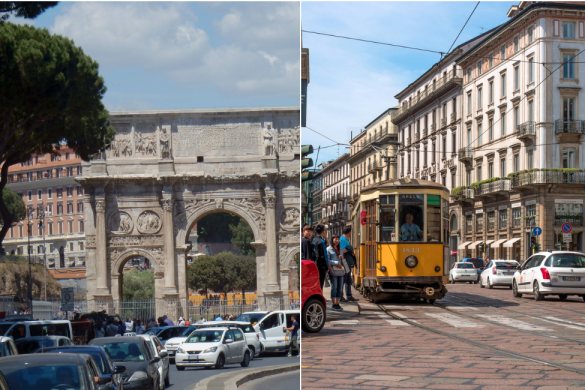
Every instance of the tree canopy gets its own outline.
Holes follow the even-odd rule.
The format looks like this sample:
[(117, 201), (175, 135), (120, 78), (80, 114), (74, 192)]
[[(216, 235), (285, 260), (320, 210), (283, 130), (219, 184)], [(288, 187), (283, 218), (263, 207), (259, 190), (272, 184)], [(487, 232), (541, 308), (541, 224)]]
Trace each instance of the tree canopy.
[(213, 256), (204, 255), (197, 258), (193, 262), (188, 268), (187, 274), (189, 288), (197, 291), (201, 294), (208, 295), (208, 291), (213, 290), (219, 285), (219, 278), (221, 278), (221, 272)]
[(29, 19), (33, 19), (35, 18), (48, 9), (56, 6), (59, 2), (32, 2), (25, 1), (21, 2), (0, 2), (0, 20), (6, 20), (12, 15)]
[(153, 270), (141, 270), (133, 269), (123, 273), (123, 296), (124, 300), (149, 300), (154, 299), (154, 274)]
[(250, 226), (241, 218), (237, 224), (230, 224), (229, 228), (232, 234), (231, 244), (239, 251), (241, 255), (246, 256), (255, 256), (255, 251), (251, 244), (254, 240), (254, 235), (252, 230)]
[(11, 219), (8, 219), (5, 224), (2, 214), (0, 216), (0, 224), (11, 226), (15, 223), (19, 222), (26, 217), (26, 207), (24, 202), (20, 196), (7, 187), (5, 187), (2, 192), (2, 199), (7, 208), (8, 208)]
[[(99, 75), (98, 65), (68, 38), (50, 34), (48, 30), (25, 25), (1, 22), (0, 30), (0, 191), (6, 186), (9, 166), (26, 161), (33, 153), (53, 153), (65, 144), (72, 148), (83, 159), (87, 161), (109, 146), (115, 132), (108, 120), (109, 113), (101, 102), (106, 90), (103, 78)], [(10, 220), (10, 211), (0, 197), (0, 213), (4, 220)], [(0, 231), (0, 246), (10, 226), (4, 225)]]

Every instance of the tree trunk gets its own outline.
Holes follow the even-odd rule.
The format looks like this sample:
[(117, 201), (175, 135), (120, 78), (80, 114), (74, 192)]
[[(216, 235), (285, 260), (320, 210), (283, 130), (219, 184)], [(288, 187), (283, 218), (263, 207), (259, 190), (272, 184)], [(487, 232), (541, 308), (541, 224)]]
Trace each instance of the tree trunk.
[(242, 291), (242, 304), (245, 305), (246, 305), (245, 292), (244, 288)]

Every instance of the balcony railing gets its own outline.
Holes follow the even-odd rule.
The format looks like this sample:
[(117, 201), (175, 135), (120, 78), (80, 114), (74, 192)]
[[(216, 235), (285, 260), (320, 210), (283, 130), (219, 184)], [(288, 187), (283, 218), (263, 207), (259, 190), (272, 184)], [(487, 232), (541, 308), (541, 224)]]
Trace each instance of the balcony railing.
[(469, 188), (461, 188), (459, 192), (451, 195), (451, 196), (455, 201), (460, 200), (469, 199), (473, 199), (474, 197), (474, 190)]
[(542, 170), (537, 170), (517, 173), (511, 176), (511, 188), (541, 184), (585, 184), (585, 171), (561, 170), (562, 169), (554, 170), (540, 169)]
[(516, 127), (516, 132), (518, 137), (533, 136), (537, 135), (536, 134), (536, 128), (535, 126), (536, 122), (530, 121), (517, 126)]
[(507, 228), (508, 226), (508, 221), (507, 219), (505, 220), (500, 220), (499, 223), (499, 228), (502, 229)]
[(479, 191), (476, 190), (476, 197), (480, 195), (487, 195), (492, 194), (498, 192), (506, 191), (510, 191), (511, 187), (510, 180), (501, 179), (501, 180), (494, 181), (490, 183), (485, 183), (479, 186)]
[(408, 113), (408, 111), (415, 108), (419, 103), (436, 98), (436, 95), (441, 93), (444, 86), (455, 85), (450, 83), (462, 83), (462, 78), (463, 72), (460, 68), (456, 70), (451, 70), (443, 76), (437, 79), (435, 83), (429, 84), (429, 87), (419, 94), (411, 99), (409, 102), (405, 102), (402, 106), (392, 114), (392, 122), (396, 124), (396, 121), (401, 120), (403, 115)]
[(473, 153), (470, 148), (466, 147), (464, 148), (459, 149), (459, 159), (461, 162), (470, 161), (471, 161), (473, 157)]
[(557, 225), (561, 225), (564, 223), (570, 223), (573, 225), (579, 226), (583, 226), (583, 216), (581, 215), (555, 215), (555, 220), (554, 224)]
[(560, 119), (555, 121), (555, 133), (558, 134), (564, 133), (583, 134), (584, 130), (583, 121), (577, 120), (564, 120)]

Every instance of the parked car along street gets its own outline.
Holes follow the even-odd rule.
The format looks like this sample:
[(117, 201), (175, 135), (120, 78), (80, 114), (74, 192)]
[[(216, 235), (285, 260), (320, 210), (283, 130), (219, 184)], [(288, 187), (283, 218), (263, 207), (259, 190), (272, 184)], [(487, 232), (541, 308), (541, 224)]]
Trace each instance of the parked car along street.
[(68, 346), (73, 345), (72, 341), (68, 338), (63, 336), (38, 336), (34, 337), (19, 338), (14, 342), (19, 353), (20, 354), (28, 354), (37, 352), (37, 350), (45, 348), (49, 348), (59, 346)]
[(491, 260), (486, 266), (484, 270), (481, 274), (479, 283), (481, 288), (487, 287), (487, 288), (491, 289), (495, 286), (508, 286), (511, 290), (512, 284), (513, 276), (519, 264), (513, 260), (506, 261), (496, 260)]
[(322, 293), (319, 283), (319, 273), (316, 265), (311, 261), (303, 260), (301, 266), (302, 276), (301, 280), (302, 284), (301, 289), (302, 304), (301, 327), (303, 331), (311, 333), (318, 332), (323, 328), (326, 318), (326, 300)]
[(471, 263), (456, 262), (453, 266), (450, 271), (449, 276), (449, 282), (453, 284), (458, 282), (477, 283), (479, 277), (476, 269), (474, 265)]

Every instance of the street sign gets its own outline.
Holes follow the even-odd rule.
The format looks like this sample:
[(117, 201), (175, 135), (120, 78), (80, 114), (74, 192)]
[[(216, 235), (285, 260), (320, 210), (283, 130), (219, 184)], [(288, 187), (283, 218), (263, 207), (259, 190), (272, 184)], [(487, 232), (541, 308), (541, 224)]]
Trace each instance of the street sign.
[(572, 230), (572, 224), (567, 222), (566, 222), (564, 223), (563, 223), (561, 228), (564, 234), (565, 233), (570, 233)]
[(563, 243), (571, 243), (572, 241), (572, 234), (568, 233), (563, 233)]
[(74, 288), (62, 288), (62, 301), (61, 310), (64, 311), (73, 311), (74, 309)]
[(534, 229), (533, 227), (533, 234), (534, 236), (538, 236), (541, 235), (542, 231), (543, 230), (539, 227), (535, 227)]

